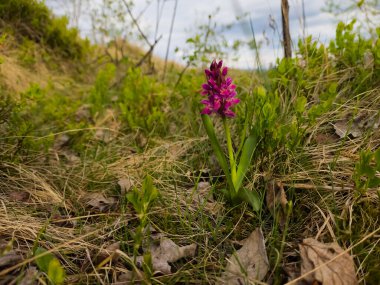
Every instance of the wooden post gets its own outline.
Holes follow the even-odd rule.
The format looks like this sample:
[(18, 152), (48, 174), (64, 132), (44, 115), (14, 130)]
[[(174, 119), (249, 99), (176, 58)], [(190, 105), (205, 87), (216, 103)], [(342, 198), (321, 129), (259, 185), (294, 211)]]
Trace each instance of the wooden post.
[(287, 58), (291, 58), (292, 54), (291, 47), (291, 39), (290, 35), (289, 18), (289, 5), (288, 0), (281, 0), (282, 24), (283, 34), (283, 38), (284, 56)]

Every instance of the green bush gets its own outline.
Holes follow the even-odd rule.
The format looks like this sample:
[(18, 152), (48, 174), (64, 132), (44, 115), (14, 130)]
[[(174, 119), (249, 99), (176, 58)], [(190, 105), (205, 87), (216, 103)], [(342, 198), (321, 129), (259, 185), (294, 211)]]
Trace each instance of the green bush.
[(93, 116), (101, 113), (107, 106), (111, 104), (112, 95), (111, 84), (115, 77), (116, 73), (116, 69), (115, 65), (111, 64), (107, 64), (104, 68), (100, 69), (97, 75), (94, 86), (90, 93), (89, 100), (91, 104), (91, 112)]
[(141, 128), (150, 133), (154, 128), (159, 133), (165, 131), (167, 122), (168, 124), (167, 114), (164, 109), (168, 98), (169, 93), (165, 85), (156, 81), (155, 78), (143, 74), (143, 72), (138, 68), (130, 68), (127, 72), (122, 92), (119, 96), (118, 101), (123, 121), (126, 122), (129, 128)]
[(0, 4), (0, 29), (4, 29), (9, 28), (13, 30), (17, 36), (25, 37), (36, 42), (47, 45), (49, 47), (60, 52), (65, 58), (79, 59), (83, 58), (89, 48), (89, 42), (79, 38), (78, 30), (73, 28), (68, 28), (68, 21), (66, 17), (54, 17), (51, 12), (44, 3), (36, 0), (2, 0)]

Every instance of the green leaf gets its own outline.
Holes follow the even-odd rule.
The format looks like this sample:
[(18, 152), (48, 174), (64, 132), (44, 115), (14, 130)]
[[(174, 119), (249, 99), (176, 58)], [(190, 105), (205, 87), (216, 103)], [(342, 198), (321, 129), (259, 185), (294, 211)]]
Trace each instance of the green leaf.
[(209, 116), (207, 115), (201, 115), (202, 119), (204, 127), (205, 127), (206, 131), (211, 143), (211, 145), (219, 163), (224, 172), (227, 179), (228, 184), (231, 191), (235, 191), (234, 185), (232, 181), (231, 176), (227, 162), (227, 161), (219, 143), (216, 137), (216, 136), (212, 122)]
[[(53, 284), (63, 284), (65, 277), (66, 274), (64, 269), (57, 258), (51, 253), (47, 253), (47, 250), (43, 248), (39, 247), (38, 247), (33, 255), (37, 257), (36, 259), (36, 263), (39, 269), (47, 274), (50, 280)], [(39, 255), (44, 255), (39, 257), (38, 258)]]
[(153, 185), (153, 181), (151, 176), (149, 175), (147, 175), (144, 180), (143, 185), (143, 197), (145, 201), (150, 203), (154, 201), (158, 196), (158, 193), (157, 188)]
[[(47, 273), (48, 271), (50, 262), (56, 257), (53, 254), (49, 253), (48, 253), (36, 259), (36, 263), (39, 269), (44, 272)], [(45, 253), (47, 250), (43, 248), (39, 247), (35, 250), (34, 256), (38, 256)]]
[(64, 268), (61, 265), (58, 259), (55, 258), (50, 261), (47, 274), (48, 274), (49, 279), (51, 280), (53, 284), (63, 284), (65, 279), (65, 275), (66, 275)]
[(261, 208), (261, 201), (260, 197), (256, 191), (251, 191), (243, 187), (239, 193), (239, 198), (246, 202), (251, 206), (254, 211), (258, 212)]
[(137, 188), (133, 188), (133, 189), (131, 192), (127, 193), (126, 197), (129, 203), (130, 202), (132, 204), (136, 212), (140, 214), (141, 212), (142, 214), (142, 208), (143, 204), (142, 202)]
[(240, 188), (246, 173), (250, 165), (252, 157), (257, 145), (257, 139), (256, 135), (252, 134), (246, 139), (246, 140), (244, 144), (242, 152), (240, 158), (239, 165), (238, 165), (236, 181), (234, 181), (234, 186), (237, 192), (239, 188)]
[(305, 111), (305, 106), (306, 108), (307, 101), (306, 97), (302, 96), (300, 96), (296, 99), (295, 103), (295, 107), (294, 105), (296, 113), (301, 114)]

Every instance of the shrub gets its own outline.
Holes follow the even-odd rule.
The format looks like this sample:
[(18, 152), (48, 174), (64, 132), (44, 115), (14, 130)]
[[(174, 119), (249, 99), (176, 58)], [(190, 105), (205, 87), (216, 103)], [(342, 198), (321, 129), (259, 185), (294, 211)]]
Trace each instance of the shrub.
[(89, 42), (79, 38), (78, 30), (74, 28), (68, 28), (68, 21), (66, 17), (54, 17), (51, 12), (44, 3), (36, 0), (2, 0), (0, 4), (0, 29), (11, 28), (17, 36), (25, 37), (36, 42), (47, 45), (47, 46), (60, 52), (62, 56), (74, 59), (79, 59), (83, 58), (89, 48)]

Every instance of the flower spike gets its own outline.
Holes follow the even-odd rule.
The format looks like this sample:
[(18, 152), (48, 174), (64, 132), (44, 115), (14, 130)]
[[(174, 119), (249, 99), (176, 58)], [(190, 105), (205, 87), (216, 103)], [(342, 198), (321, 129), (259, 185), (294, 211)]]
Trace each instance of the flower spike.
[(218, 61), (214, 60), (213, 61), (210, 66), (210, 69), (205, 69), (205, 74), (207, 79), (207, 83), (203, 84), (202, 87), (201, 95), (206, 96), (209, 98), (200, 102), (206, 106), (200, 113), (210, 115), (214, 113), (218, 114), (223, 117), (233, 117), (236, 115), (230, 108), (239, 103), (240, 99), (234, 97), (238, 94), (235, 92), (236, 86), (232, 84), (232, 79), (229, 77), (227, 77), (228, 70), (227, 66), (222, 68), (223, 64), (222, 60)]

